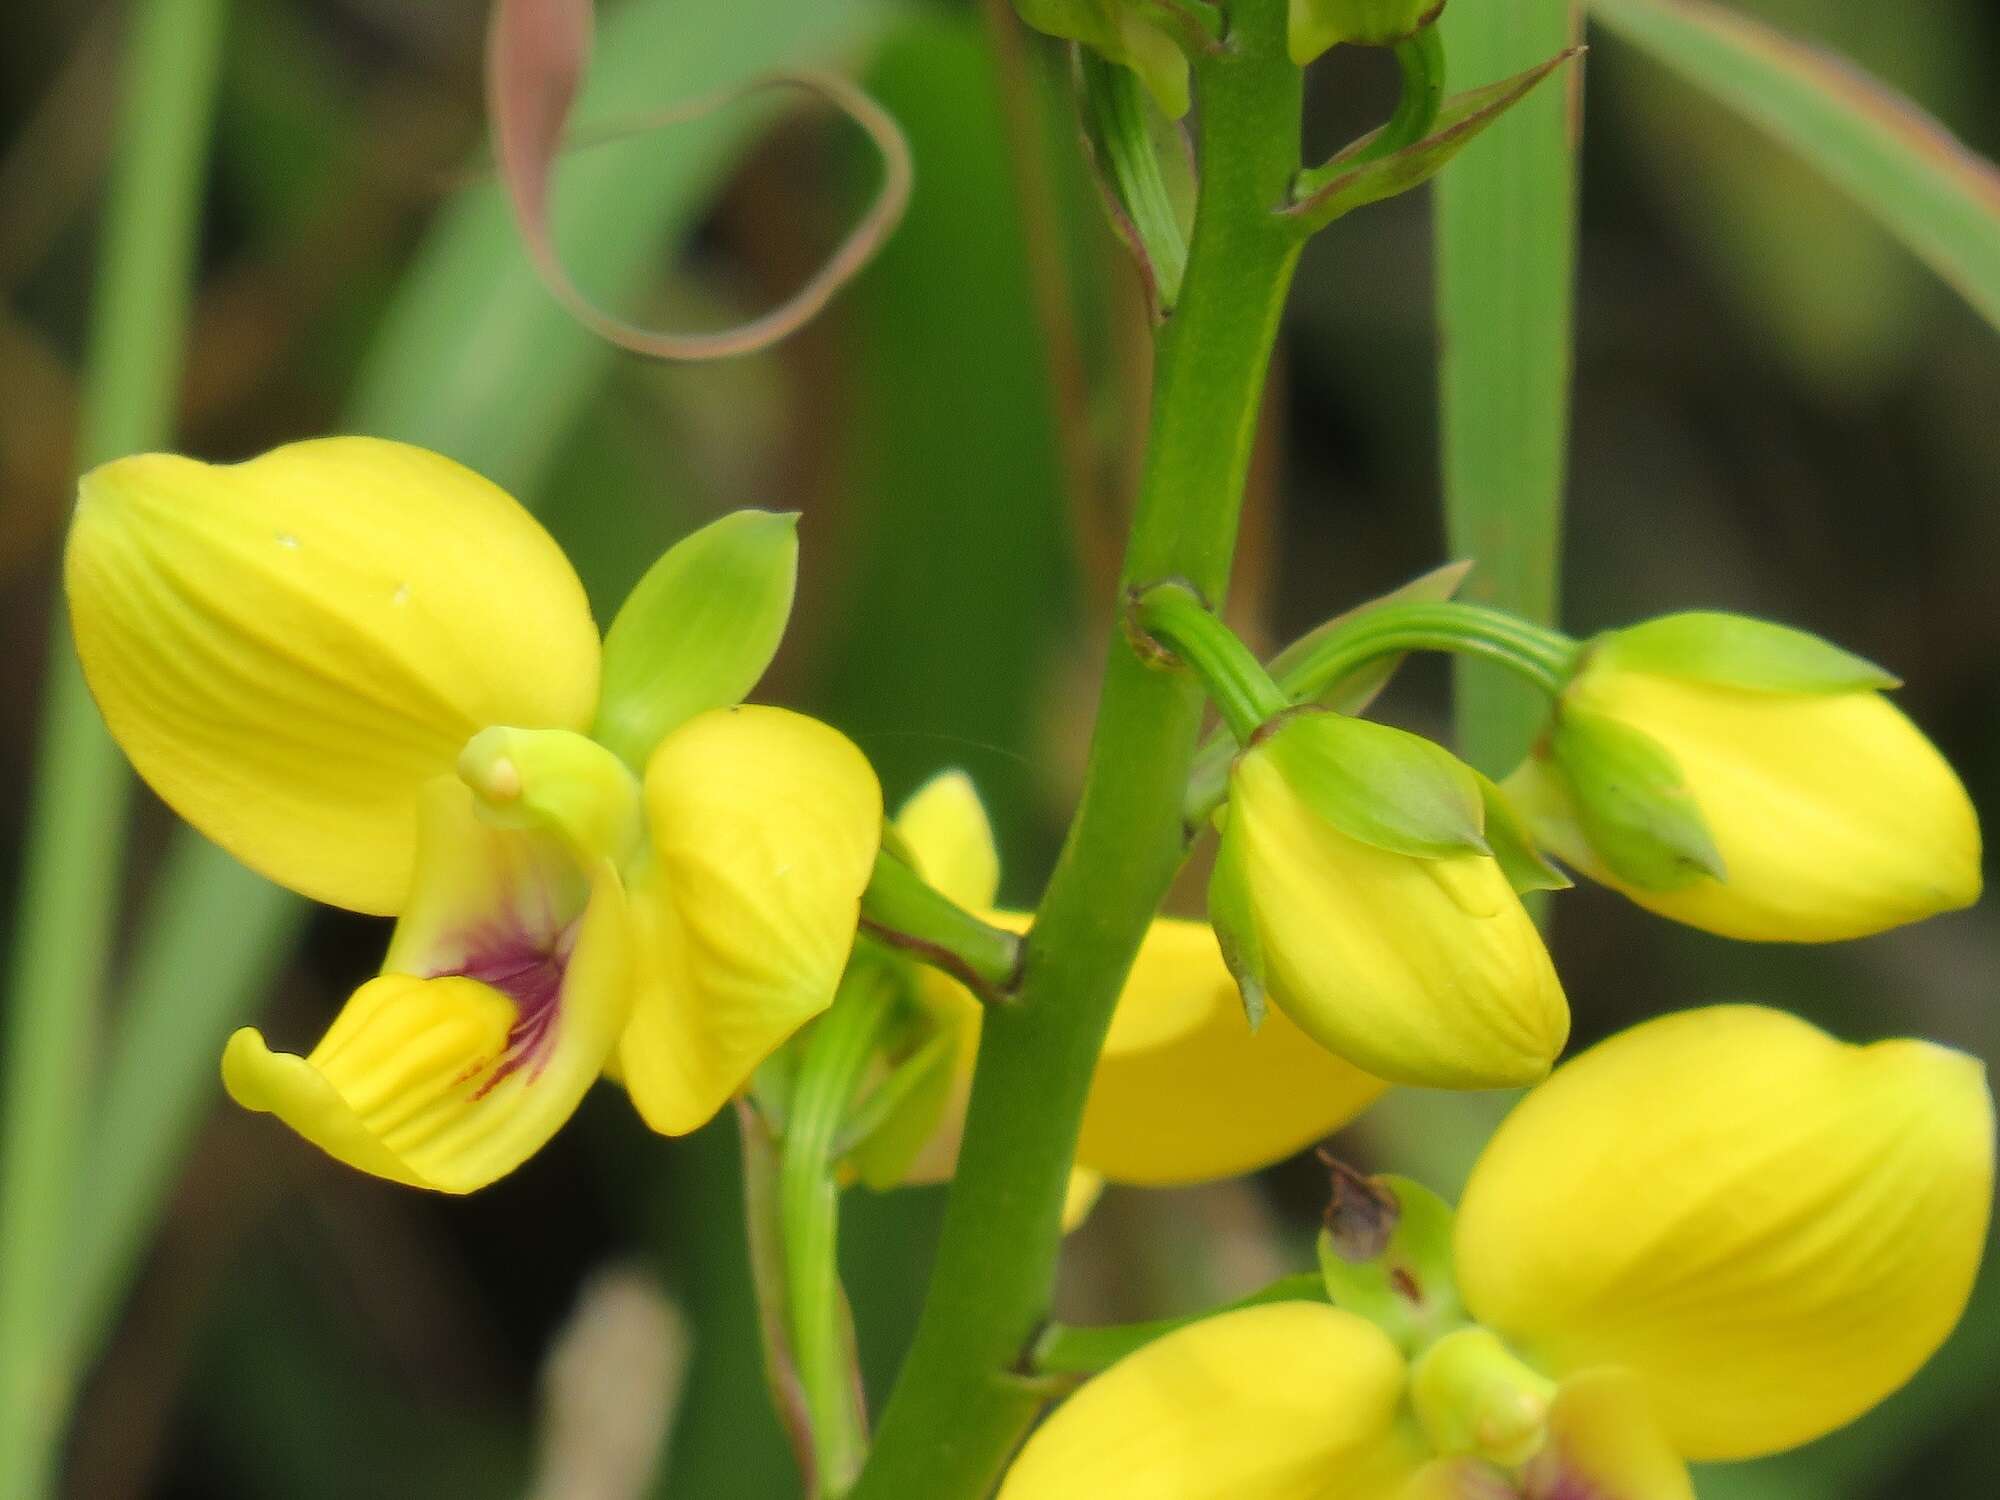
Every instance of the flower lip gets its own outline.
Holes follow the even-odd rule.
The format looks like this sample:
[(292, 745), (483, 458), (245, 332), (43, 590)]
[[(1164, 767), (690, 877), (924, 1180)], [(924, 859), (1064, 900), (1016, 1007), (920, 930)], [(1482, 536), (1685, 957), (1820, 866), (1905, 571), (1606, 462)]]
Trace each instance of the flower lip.
[(576, 942), (579, 917), (551, 934), (532, 933), (524, 929), (498, 929), (471, 944), (466, 958), (459, 965), (431, 972), (426, 978), (462, 977), (475, 980), (503, 994), (515, 1006), (516, 1018), (507, 1034), (505, 1048), (473, 1097), (482, 1097), (512, 1073), (527, 1066), (531, 1083), (540, 1074), (551, 1049), (570, 957)]

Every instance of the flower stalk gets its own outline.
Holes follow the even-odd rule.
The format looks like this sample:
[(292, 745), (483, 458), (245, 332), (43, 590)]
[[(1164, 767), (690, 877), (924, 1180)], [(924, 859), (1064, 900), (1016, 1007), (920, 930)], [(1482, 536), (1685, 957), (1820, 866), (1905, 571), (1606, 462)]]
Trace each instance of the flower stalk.
[(1238, 744), (1247, 744), (1263, 725), (1292, 704), (1241, 640), (1188, 587), (1171, 581), (1144, 590), (1133, 601), (1132, 620), (1143, 636), (1142, 647), (1151, 642), (1165, 649), (1199, 676)]
[[(987, 1492), (1042, 1400), (1017, 1370), (1049, 1307), (1065, 1188), (1093, 1067), (1125, 974), (1184, 852), (1179, 814), (1204, 698), (1191, 676), (1157, 671), (1121, 635), (1113, 639), (1082, 798), (1030, 938), (1017, 1003), (987, 1014), (957, 1173), (918, 1335), (882, 1419), (873, 1453), (853, 1494), (860, 1500), (971, 1500)], [(1203, 109), (1199, 164), (1202, 189), (1180, 301), (1159, 331), (1151, 438), (1120, 588), (1180, 577), (1212, 601), (1224, 596), (1266, 370), (1303, 232), (1278, 216), (1297, 170), (1301, 74), (1286, 55), (1286, 0), (1244, 0), (1232, 8), (1229, 47), (1194, 60)]]
[(1019, 979), (1022, 955), (1022, 938), (977, 918), (925, 881), (907, 862), (886, 849), (880, 852), (862, 900), (861, 930), (883, 943), (909, 953), (954, 978), (988, 1002), (1006, 999)]
[(892, 975), (865, 958), (851, 966), (833, 1006), (816, 1025), (801, 1058), (788, 1103), (779, 1165), (778, 1194), (791, 1348), (809, 1427), (814, 1461), (808, 1494), (812, 1500), (835, 1500), (849, 1489), (865, 1453), (867, 1437), (850, 1320), (839, 1277), (837, 1246), (840, 1187), (833, 1175), (837, 1140), (871, 1058), (877, 1032), (896, 994)]

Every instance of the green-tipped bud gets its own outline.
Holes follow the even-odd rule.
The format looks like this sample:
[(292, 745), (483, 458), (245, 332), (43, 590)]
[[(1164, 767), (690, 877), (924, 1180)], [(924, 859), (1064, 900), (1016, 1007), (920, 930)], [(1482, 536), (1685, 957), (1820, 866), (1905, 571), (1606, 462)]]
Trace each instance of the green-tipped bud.
[(1476, 776), (1440, 747), (1403, 731), (1322, 711), (1286, 713), (1261, 731), (1232, 767), (1224, 842), (1210, 910), (1233, 966), (1320, 1044), (1378, 1078), (1415, 1085), (1482, 1089), (1535, 1082), (1546, 1073), (1568, 1033), (1567, 1003), (1539, 935), (1482, 836), (1483, 802)]
[(796, 582), (798, 554), (795, 514), (744, 510), (723, 517), (678, 542), (646, 572), (620, 609), (605, 639), (601, 696), (594, 736), (637, 770), (667, 733), (700, 713), (740, 702), (760, 679), (776, 653), (790, 615)]
[(1653, 911), (1722, 935), (1755, 940), (1826, 941), (1862, 936), (1972, 903), (1981, 890), (1980, 836), (1976, 814), (1956, 775), (1935, 748), (1881, 693), (1895, 680), (1879, 667), (1803, 632), (1733, 615), (1688, 612), (1599, 636), (1563, 691), (1554, 729), (1542, 749), (1507, 784), (1539, 836), (1570, 865), (1616, 886)]

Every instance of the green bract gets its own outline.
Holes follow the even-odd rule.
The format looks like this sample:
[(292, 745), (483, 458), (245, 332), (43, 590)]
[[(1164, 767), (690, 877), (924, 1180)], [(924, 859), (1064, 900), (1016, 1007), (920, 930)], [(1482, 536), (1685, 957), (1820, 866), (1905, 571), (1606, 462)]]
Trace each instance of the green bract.
[(604, 641), (601, 698), (592, 736), (637, 768), (666, 733), (703, 711), (740, 702), (768, 668), (788, 622), (796, 584), (798, 549), (795, 514), (745, 510), (727, 515), (676, 543), (644, 574), (618, 613)]
[(1189, 69), (1177, 41), (1153, 19), (1148, 7), (1133, 0), (1016, 0), (1016, 9), (1026, 24), (1044, 33), (1078, 43), (1137, 73), (1161, 108), (1176, 119), (1187, 113), (1190, 102)]
[(1324, 711), (1302, 710), (1290, 716), (1260, 744), (1245, 753), (1266, 757), (1310, 808), (1349, 837), (1379, 849), (1420, 858), (1435, 858), (1455, 853), (1488, 852), (1482, 833), (1484, 805), (1476, 775), (1450, 752), (1420, 736), (1377, 723)]
[[(1393, 1174), (1366, 1179), (1337, 1166), (1327, 1228), (1318, 1236), (1317, 1253), (1328, 1296), (1335, 1305), (1368, 1319), (1384, 1330), (1407, 1355), (1416, 1352), (1465, 1319), (1452, 1267), (1453, 1210), (1442, 1198), (1421, 1184)], [(1371, 1235), (1369, 1220), (1379, 1214), (1381, 1230)]]
[(1826, 694), (1887, 689), (1899, 686), (1899, 678), (1877, 665), (1807, 632), (1750, 617), (1720, 612), (1681, 612), (1601, 635), (1590, 651), (1607, 665), (1626, 671), (1642, 672), (1756, 691), (1803, 694)]
[(1606, 866), (1620, 878), (1647, 889), (1671, 891), (1705, 876), (1724, 879), (1724, 861), (1672, 755), (1653, 738), (1609, 717), (1565, 705), (1559, 712), (1550, 735), (1550, 750), (1569, 787), (1581, 831)]

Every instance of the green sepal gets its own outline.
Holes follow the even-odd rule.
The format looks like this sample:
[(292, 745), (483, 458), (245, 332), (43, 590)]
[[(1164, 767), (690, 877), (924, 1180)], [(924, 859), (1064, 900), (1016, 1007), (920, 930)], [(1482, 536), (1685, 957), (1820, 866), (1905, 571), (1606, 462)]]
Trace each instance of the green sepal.
[(1484, 805), (1476, 774), (1448, 751), (1423, 737), (1390, 726), (1320, 710), (1297, 710), (1249, 754), (1267, 755), (1291, 788), (1314, 812), (1352, 839), (1390, 852), (1422, 858), (1490, 852), (1482, 835)]
[(1475, 771), (1483, 797), (1485, 814), (1484, 837), (1502, 871), (1517, 894), (1570, 889), (1575, 883), (1543, 853), (1527, 822), (1506, 792), (1493, 780)]
[(1816, 695), (1885, 690), (1900, 686), (1899, 679), (1876, 664), (1809, 633), (1764, 620), (1724, 612), (1692, 611), (1667, 615), (1603, 635), (1593, 642), (1587, 660), (1609, 667), (1769, 693)]
[(1208, 888), (1208, 915), (1225, 965), (1236, 979), (1248, 1023), (1253, 1033), (1260, 1028), (1268, 1010), (1263, 949), (1252, 906), (1242, 838), (1232, 835), (1226, 807), (1216, 812), (1221, 834)]
[(1288, 51), (1294, 63), (1305, 66), (1336, 45), (1347, 44), (1385, 48), (1405, 39), (1435, 21), (1444, 8), (1445, 0), (1291, 0), (1288, 19)]
[(1558, 713), (1549, 737), (1549, 750), (1567, 786), (1581, 834), (1615, 877), (1645, 890), (1678, 890), (1704, 877), (1726, 879), (1721, 855), (1672, 755), (1653, 738), (1617, 720), (1565, 705)]
[(1075, 52), (1079, 113), (1084, 143), (1113, 230), (1135, 258), (1155, 320), (1165, 318), (1177, 301), (1185, 271), (1197, 193), (1193, 154), (1184, 129), (1160, 110), (1133, 70), (1102, 59), (1094, 50), (1078, 47)]
[(1453, 1208), (1422, 1184), (1394, 1175), (1366, 1177), (1328, 1158), (1333, 1174), (1333, 1198), (1316, 1245), (1320, 1268), (1331, 1302), (1380, 1326), (1405, 1353), (1415, 1353), (1466, 1320), (1453, 1271), (1452, 1244)]
[(1408, 146), (1376, 157), (1368, 154), (1378, 132), (1353, 142), (1326, 164), (1300, 175), (1293, 206), (1284, 212), (1315, 231), (1359, 208), (1407, 192), (1432, 178), (1480, 133), (1581, 51), (1574, 47), (1512, 78), (1454, 95), (1443, 102), (1430, 134)]
[(593, 736), (638, 769), (665, 735), (698, 713), (739, 703), (757, 683), (776, 654), (792, 609), (798, 566), (797, 514), (742, 510), (723, 517), (681, 540), (654, 563), (628, 596), (605, 638), (600, 704)]
[(1110, 61), (1135, 71), (1164, 112), (1176, 120), (1187, 113), (1191, 100), (1188, 62), (1176, 39), (1147, 13), (1147, 7), (1134, 0), (1016, 0), (1016, 9), (1024, 22), (1035, 30), (1088, 47)]

